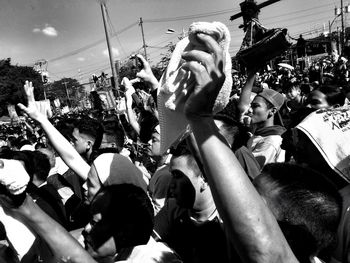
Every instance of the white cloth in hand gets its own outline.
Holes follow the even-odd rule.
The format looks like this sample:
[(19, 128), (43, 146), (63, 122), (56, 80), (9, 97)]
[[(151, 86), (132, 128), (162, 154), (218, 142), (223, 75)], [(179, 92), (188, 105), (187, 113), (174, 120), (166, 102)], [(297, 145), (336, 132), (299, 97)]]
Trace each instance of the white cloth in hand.
[(24, 192), (29, 182), (30, 178), (23, 165), (20, 161), (16, 160), (0, 159), (0, 183), (6, 187), (8, 189), (10, 193), (14, 195), (18, 195)]

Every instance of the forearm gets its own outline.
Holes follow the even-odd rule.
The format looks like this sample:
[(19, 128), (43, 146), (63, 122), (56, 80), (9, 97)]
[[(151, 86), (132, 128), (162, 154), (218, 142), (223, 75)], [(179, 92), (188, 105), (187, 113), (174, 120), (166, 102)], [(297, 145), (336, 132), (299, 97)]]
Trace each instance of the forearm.
[(46, 134), (52, 145), (57, 152), (66, 164), (79, 176), (85, 181), (87, 177), (90, 167), (75, 149), (65, 137), (54, 127), (46, 117), (42, 116), (38, 120)]
[(51, 249), (57, 260), (71, 260), (67, 262), (81, 263), (90, 262), (95, 262), (92, 258), (76, 240), (60, 225), (50, 217), (41, 210), (33, 201), (31, 197), (27, 196), (23, 204), (18, 208), (14, 210), (15, 215), (38, 234), (42, 238), (44, 239)]
[(132, 101), (132, 99), (131, 97), (126, 99), (126, 111), (129, 123), (134, 130), (135, 130), (138, 135), (140, 134), (140, 128), (139, 123), (138, 123), (134, 112), (131, 105), (130, 101)]
[(208, 117), (190, 121), (191, 127), (195, 136), (203, 162), (206, 173), (217, 208), (226, 226), (232, 241), (235, 245), (241, 256), (245, 261), (252, 262), (272, 262), (283, 261), (281, 257), (291, 258), (293, 262), (294, 257), (274, 217), (257, 192), (247, 176), (233, 153), (219, 133), (212, 118)]
[(246, 82), (243, 88), (242, 89), (241, 95), (240, 95), (238, 103), (238, 108), (241, 114), (248, 110), (248, 109), (250, 105), (250, 99), (254, 82), (255, 80), (255, 72), (249, 72), (248, 75)]
[(150, 87), (151, 89), (151, 91), (153, 91), (157, 89), (158, 89), (159, 85), (159, 83), (155, 76), (153, 75), (151, 78), (146, 81)]

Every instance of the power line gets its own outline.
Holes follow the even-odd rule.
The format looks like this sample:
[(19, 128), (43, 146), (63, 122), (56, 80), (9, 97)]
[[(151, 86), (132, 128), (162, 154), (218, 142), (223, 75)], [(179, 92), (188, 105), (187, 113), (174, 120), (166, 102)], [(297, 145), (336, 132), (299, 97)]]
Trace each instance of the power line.
[(186, 20), (190, 19), (206, 17), (213, 16), (230, 13), (237, 11), (239, 10), (237, 9), (225, 9), (227, 10), (223, 10), (214, 12), (198, 14), (183, 16), (174, 17), (170, 18), (149, 19), (145, 19), (144, 22), (147, 23), (169, 22), (170, 22), (182, 20)]
[(115, 35), (119, 44), (124, 55), (126, 55), (126, 53), (123, 47), (119, 38), (118, 34), (117, 34), (112, 22), (109, 15), (108, 9), (106, 8), (107, 19), (110, 27), (112, 30), (111, 35)]
[[(80, 53), (97, 45), (105, 42), (105, 38), (104, 38), (87, 45), (75, 50), (60, 56), (52, 59), (48, 60), (48, 62), (53, 62), (69, 57)], [(126, 31), (134, 26), (135, 26), (139, 23), (136, 22), (132, 24), (131, 24), (126, 27), (122, 29), (117, 32), (111, 37), (113, 37)]]

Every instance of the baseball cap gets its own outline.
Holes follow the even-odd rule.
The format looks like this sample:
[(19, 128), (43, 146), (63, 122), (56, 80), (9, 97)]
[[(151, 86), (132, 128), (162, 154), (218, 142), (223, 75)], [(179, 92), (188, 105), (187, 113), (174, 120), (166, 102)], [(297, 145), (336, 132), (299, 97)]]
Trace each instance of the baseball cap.
[(280, 93), (272, 89), (264, 89), (263, 91), (257, 94), (257, 96), (261, 96), (262, 97), (272, 104), (275, 108), (276, 107), (278, 111), (284, 103), (284, 96)]

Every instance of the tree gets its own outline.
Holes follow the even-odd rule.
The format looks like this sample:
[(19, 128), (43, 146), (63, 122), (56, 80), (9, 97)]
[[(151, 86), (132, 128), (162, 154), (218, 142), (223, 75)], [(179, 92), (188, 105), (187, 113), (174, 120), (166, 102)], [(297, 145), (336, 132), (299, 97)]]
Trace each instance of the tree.
[(169, 62), (176, 45), (172, 42), (171, 42), (166, 45), (167, 51), (164, 55), (162, 52), (162, 57), (158, 63), (157, 66), (157, 68), (161, 69), (162, 73), (167, 67)]
[[(59, 80), (47, 85), (46, 88), (46, 94), (48, 99), (52, 100), (59, 99), (62, 105), (68, 105), (74, 107), (79, 106), (79, 103), (85, 95), (85, 89), (76, 79), (68, 78), (64, 78), (60, 80)], [(67, 94), (68, 92), (68, 96), (67, 98)], [(69, 96), (69, 101), (68, 99)]]
[(31, 81), (35, 87), (34, 93), (36, 100), (41, 100), (44, 98), (43, 89), (43, 84), (41, 80), (41, 75), (37, 72), (31, 67), (14, 65), (11, 65), (11, 58), (9, 58), (0, 60), (0, 116), (8, 115), (7, 109), (7, 105), (10, 104), (16, 105), (20, 102), (26, 104), (26, 97), (24, 93), (23, 86), (26, 80)]

